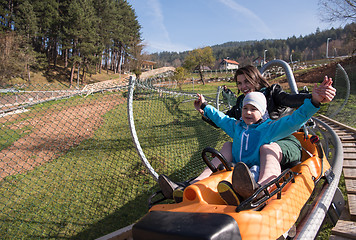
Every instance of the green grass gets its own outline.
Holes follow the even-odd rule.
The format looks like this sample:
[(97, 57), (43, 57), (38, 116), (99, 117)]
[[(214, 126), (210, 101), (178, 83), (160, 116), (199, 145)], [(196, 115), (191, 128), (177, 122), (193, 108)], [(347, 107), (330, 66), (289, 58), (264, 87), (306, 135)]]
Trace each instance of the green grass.
[[(356, 128), (356, 115), (354, 114), (356, 111), (356, 95), (350, 95), (350, 96), (347, 103), (341, 111), (335, 116), (332, 117), (337, 121), (341, 122), (352, 127)], [(336, 99), (330, 106), (327, 113), (333, 113), (333, 112), (338, 110), (344, 102), (344, 99)]]
[(237, 84), (231, 81), (212, 81), (210, 82), (205, 84), (199, 83), (200, 84), (195, 83), (194, 85), (192, 84), (186, 84), (182, 86), (182, 91), (189, 92), (194, 92), (202, 94), (206, 97), (209, 97), (215, 99), (218, 87), (224, 85), (225, 85), (229, 88), (237, 95), (238, 90), (236, 85)]
[[(227, 79), (228, 78), (232, 78), (234, 75), (234, 70), (233, 72), (231, 71), (226, 72), (222, 71), (221, 72), (217, 71), (208, 71), (204, 72), (204, 79), (208, 79), (223, 78)], [(196, 80), (200, 80), (200, 76), (198, 72), (194, 72), (196, 73), (189, 73), (188, 79), (189, 78), (194, 78)]]
[(17, 130), (12, 129), (7, 126), (3, 125), (0, 129), (0, 150), (3, 149), (4, 149), (12, 145), (15, 141), (31, 132), (31, 127), (27, 126), (21, 129), (15, 129)]
[[(154, 185), (153, 179), (145, 174), (136, 176), (135, 171), (144, 171), (137, 159), (127, 128), (126, 117), (118, 118), (119, 112), (125, 110), (125, 104), (106, 115), (106, 123), (96, 132), (94, 137), (83, 142), (62, 157), (55, 159), (51, 162), (38, 167), (29, 172), (8, 177), (1, 182), (0, 195), (1, 220), (0, 234), (3, 239), (26, 239), (49, 238), (57, 239), (73, 237), (96, 224), (109, 215), (113, 214), (128, 203), (139, 197), (138, 190), (140, 184), (131, 184), (135, 182), (147, 182), (145, 194), (147, 195), (147, 190)], [(132, 209), (126, 209), (126, 215), (131, 217), (123, 217), (119, 213), (118, 220), (112, 223), (115, 227), (111, 226), (111, 230), (121, 227), (126, 226), (128, 222), (136, 220), (139, 215), (132, 214)], [(82, 240), (100, 236), (101, 231), (110, 226), (104, 225), (98, 233), (89, 232)], [(125, 192), (123, 186), (132, 186)], [(141, 213), (147, 209), (140, 207)], [(112, 121), (113, 118), (119, 121)], [(118, 132), (113, 132), (114, 128)]]
[[(94, 239), (128, 225), (134, 222), (147, 212), (147, 199), (157, 188), (156, 183), (143, 166), (133, 145), (127, 121), (126, 110), (126, 104), (120, 104), (116, 108), (105, 114), (104, 121), (93, 137), (84, 141), (60, 157), (48, 163), (37, 166), (34, 170), (28, 172), (7, 177), (0, 182), (0, 234), (3, 239), (36, 239), (40, 238), (53, 239)], [(192, 106), (192, 101), (184, 102), (184, 99), (168, 98), (144, 99), (148, 95), (142, 94), (142, 100), (135, 101), (135, 123), (141, 145), (147, 157), (157, 172), (169, 174), (175, 179), (183, 180), (200, 172), (204, 167), (200, 155), (202, 149), (208, 145), (219, 149), (228, 138), (219, 131), (214, 130), (201, 120), (199, 116)], [(94, 100), (89, 98), (75, 98), (56, 103), (48, 103), (36, 107), (36, 115), (44, 111), (55, 111), (71, 106)], [(32, 117), (28, 115), (23, 119)]]

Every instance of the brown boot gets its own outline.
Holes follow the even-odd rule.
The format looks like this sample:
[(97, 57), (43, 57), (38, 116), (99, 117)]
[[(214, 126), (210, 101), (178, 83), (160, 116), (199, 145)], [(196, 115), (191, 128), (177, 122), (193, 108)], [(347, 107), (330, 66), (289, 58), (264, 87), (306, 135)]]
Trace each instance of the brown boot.
[(234, 190), (244, 199), (246, 199), (250, 197), (260, 186), (255, 180), (251, 172), (246, 164), (242, 162), (238, 162), (235, 166), (233, 171), (232, 178), (232, 185)]
[(173, 199), (173, 192), (177, 187), (178, 189), (179, 185), (168, 178), (166, 175), (163, 174), (159, 176), (158, 181), (159, 184), (163, 194), (167, 199)]
[(158, 182), (161, 189), (163, 195), (168, 199), (172, 199), (174, 198), (173, 193), (176, 189), (180, 189), (184, 191), (185, 188), (190, 185), (189, 181), (187, 182), (175, 182), (169, 179), (166, 175), (162, 174), (163, 175), (159, 175)]

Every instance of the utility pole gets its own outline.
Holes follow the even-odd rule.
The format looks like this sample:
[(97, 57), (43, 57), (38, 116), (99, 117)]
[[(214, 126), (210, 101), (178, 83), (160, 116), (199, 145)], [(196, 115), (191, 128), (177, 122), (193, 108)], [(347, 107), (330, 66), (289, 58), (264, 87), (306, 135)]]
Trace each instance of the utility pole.
[(329, 40), (331, 40), (331, 38), (327, 38), (326, 52), (326, 58), (329, 58), (328, 54), (328, 50)]
[(265, 49), (264, 52), (264, 60), (263, 64), (266, 64), (266, 52), (269, 51)]

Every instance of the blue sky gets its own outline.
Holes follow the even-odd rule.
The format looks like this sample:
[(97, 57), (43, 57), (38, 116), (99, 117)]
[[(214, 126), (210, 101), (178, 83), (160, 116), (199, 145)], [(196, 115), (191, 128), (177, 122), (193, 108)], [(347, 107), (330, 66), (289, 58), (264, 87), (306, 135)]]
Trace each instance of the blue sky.
[(260, 0), (245, 1), (239, 0), (128, 0), (129, 3), (135, 10), (138, 20), (142, 27), (141, 31), (143, 40), (146, 46), (145, 51), (149, 53), (167, 51), (171, 51), (180, 52), (213, 45), (220, 44), (231, 41), (240, 41), (270, 39), (285, 39), (294, 35), (297, 37), (307, 35), (315, 32), (318, 27), (322, 30), (340, 27), (340, 23), (329, 24), (321, 21), (319, 15), (318, 0), (272, 0), (274, 1)]

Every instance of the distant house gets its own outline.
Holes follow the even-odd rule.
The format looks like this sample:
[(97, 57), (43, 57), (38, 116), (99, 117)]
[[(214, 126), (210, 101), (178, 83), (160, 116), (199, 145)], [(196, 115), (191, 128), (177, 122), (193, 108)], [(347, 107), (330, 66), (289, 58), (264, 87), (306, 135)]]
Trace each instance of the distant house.
[(239, 63), (233, 60), (228, 59), (224, 59), (220, 62), (219, 67), (220, 68), (218, 69), (223, 70), (238, 69), (239, 67)]
[(156, 62), (145, 60), (143, 61), (142, 61), (141, 65), (141, 69), (142, 71), (146, 71), (153, 70), (154, 63), (155, 65), (156, 63)]
[(211, 68), (207, 66), (198, 66), (193, 70), (198, 71), (199, 71), (199, 69), (203, 71), (211, 71)]

